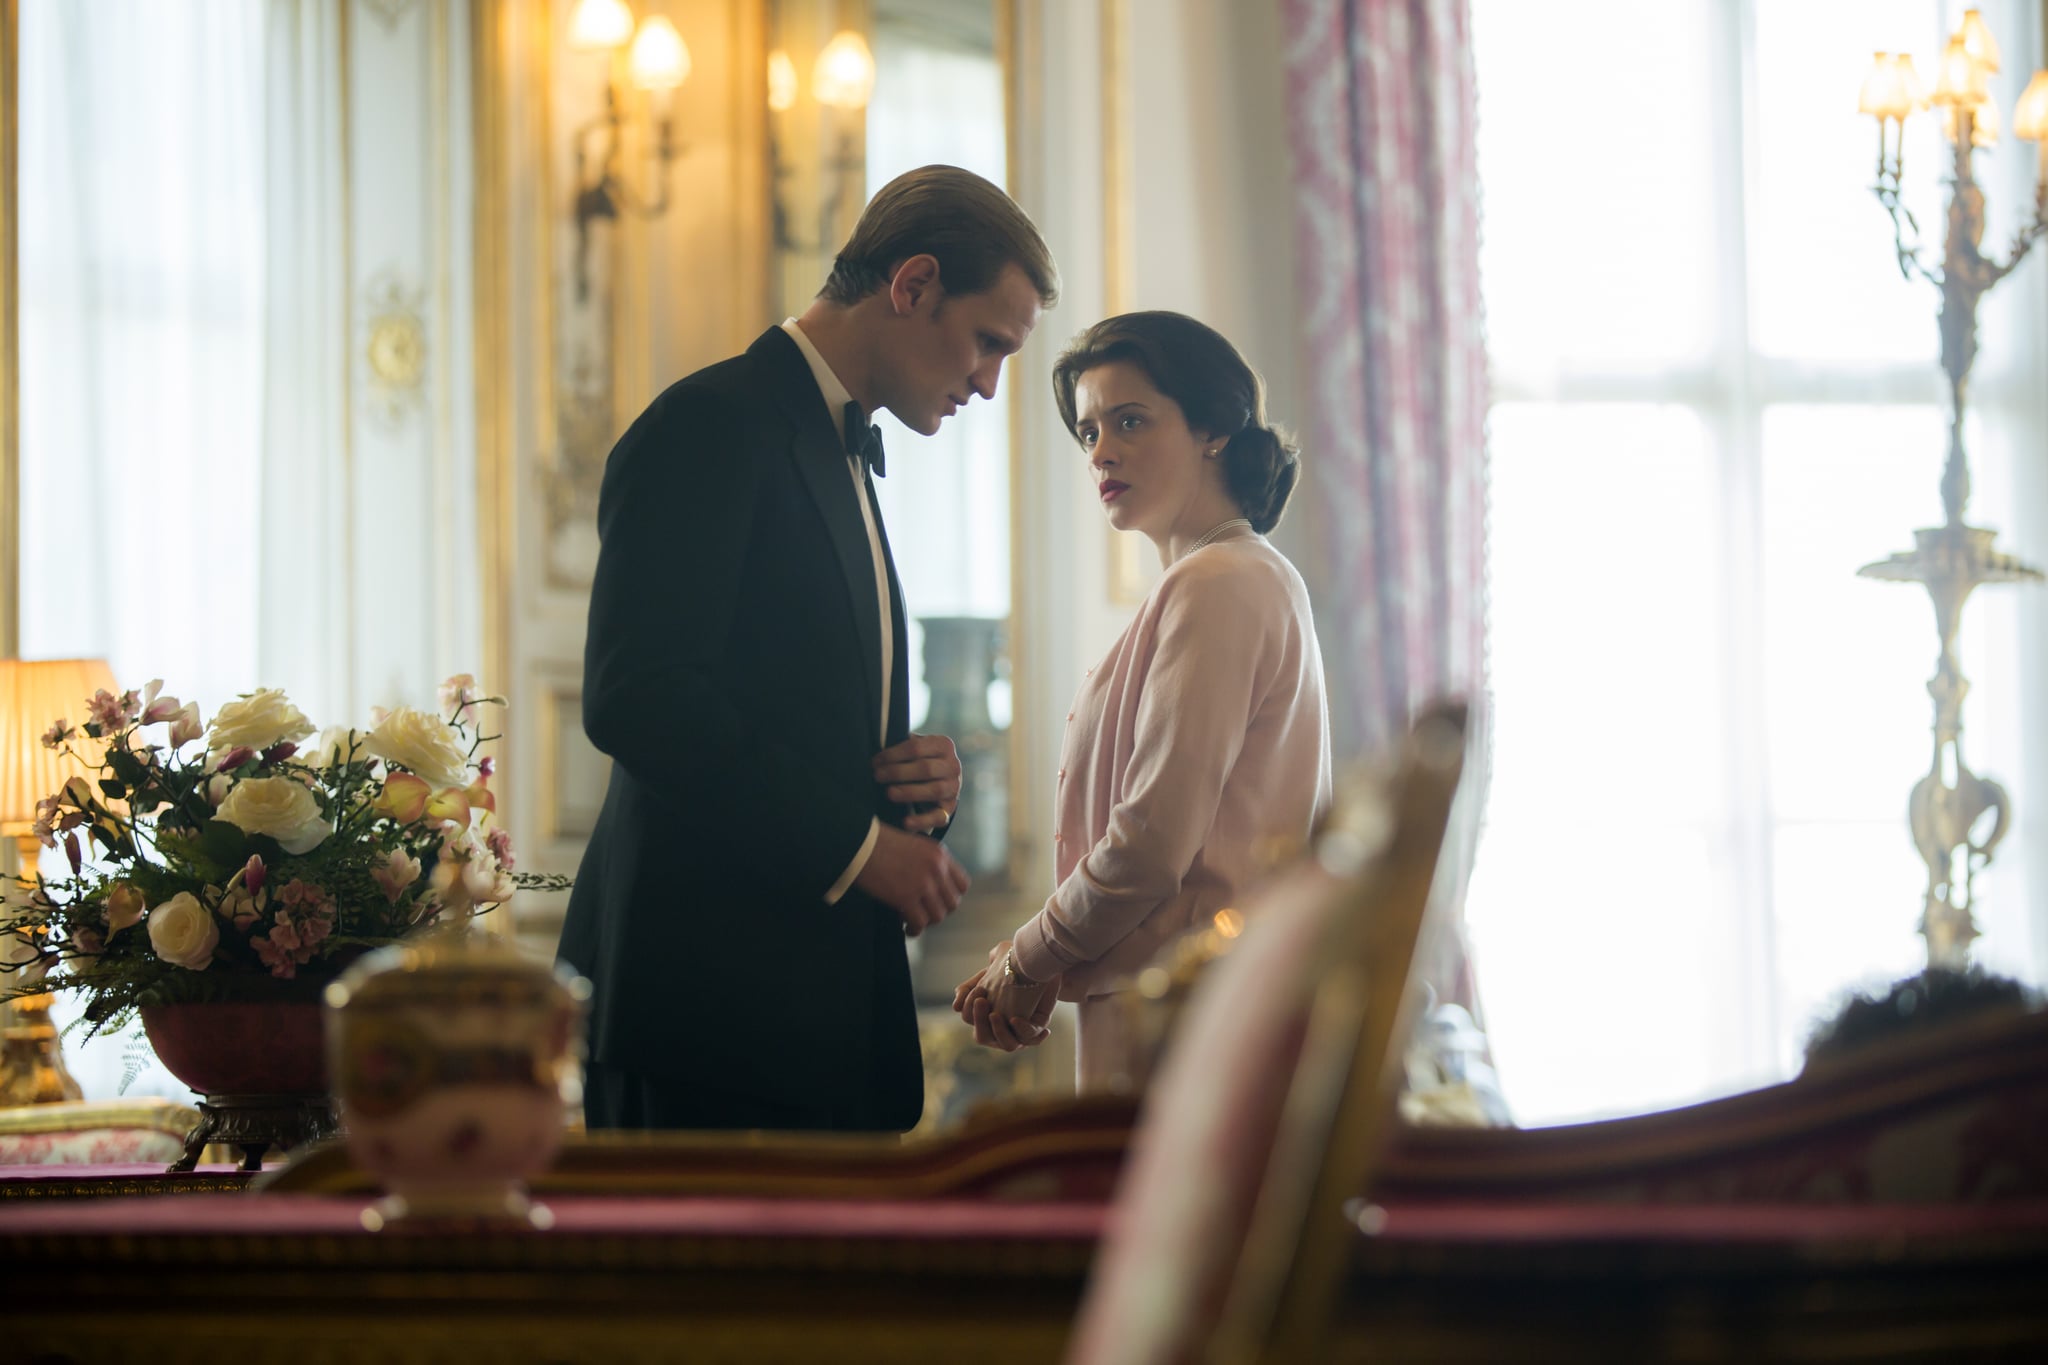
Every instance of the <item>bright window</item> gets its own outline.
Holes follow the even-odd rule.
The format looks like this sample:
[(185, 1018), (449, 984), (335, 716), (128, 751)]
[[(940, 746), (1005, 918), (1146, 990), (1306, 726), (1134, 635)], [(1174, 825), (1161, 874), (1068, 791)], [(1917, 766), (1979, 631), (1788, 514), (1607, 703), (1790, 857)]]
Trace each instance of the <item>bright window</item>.
[[(1907, 792), (1928, 766), (1935, 636), (1924, 591), (1857, 578), (1857, 567), (1911, 546), (1913, 528), (1937, 524), (1946, 427), (1932, 287), (1899, 278), (1887, 220), (1870, 193), (1877, 130), (1854, 106), (1872, 51), (1909, 49), (1924, 73), (1957, 11), (1932, 0), (1473, 1), (1485, 218), (1483, 280), (1494, 376), (1490, 570), (1496, 778), (1468, 910), (1489, 1029), (1508, 1098), (1524, 1124), (1652, 1109), (1776, 1080), (1795, 1072), (1807, 1030), (1847, 990), (1913, 971), (1924, 959), (1916, 927), (1926, 877), (1904, 824)], [(2048, 784), (2031, 771), (2019, 700), (2042, 686), (2026, 633), (2041, 630), (2043, 589), (1988, 588), (1971, 601), (1959, 650), (1974, 687), (1965, 717), (1965, 757), (2011, 790), (2020, 822), (1979, 884), (1980, 962), (2038, 982), (2045, 931), (2037, 904)], [(1976, 488), (1968, 518), (2032, 561), (2048, 559), (2041, 486), (2023, 465), (2048, 447), (2048, 263), (2031, 261), (1987, 299), (1968, 437)], [(2032, 200), (2033, 147), (2021, 145), (1983, 159), (1992, 216), (1985, 243), (2002, 251)], [(2038, 5), (1983, 5), (2009, 56), (1996, 95), (2008, 111), (2043, 45)], [(1909, 206), (1938, 234), (1941, 160), (1924, 114), (1905, 146)]]

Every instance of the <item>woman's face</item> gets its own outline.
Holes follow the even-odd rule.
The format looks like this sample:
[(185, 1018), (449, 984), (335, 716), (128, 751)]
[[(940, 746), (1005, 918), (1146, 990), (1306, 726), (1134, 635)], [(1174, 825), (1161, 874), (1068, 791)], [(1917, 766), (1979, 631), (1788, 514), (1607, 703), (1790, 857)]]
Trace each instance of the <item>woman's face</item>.
[(1079, 375), (1075, 386), (1076, 434), (1086, 454), (1110, 525), (1119, 530), (1136, 530), (1158, 540), (1168, 536), (1193, 510), (1210, 503), (1221, 488), (1220, 461), (1204, 457), (1215, 443), (1189, 428), (1178, 404), (1155, 388), (1143, 370), (1131, 361), (1115, 361), (1095, 367)]

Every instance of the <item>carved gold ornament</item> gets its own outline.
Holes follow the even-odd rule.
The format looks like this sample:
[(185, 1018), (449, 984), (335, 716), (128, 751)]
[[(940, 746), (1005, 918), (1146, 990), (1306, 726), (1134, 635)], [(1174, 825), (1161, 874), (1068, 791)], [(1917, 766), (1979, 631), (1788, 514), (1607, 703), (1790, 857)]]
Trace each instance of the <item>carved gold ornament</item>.
[(378, 415), (395, 426), (413, 410), (423, 404), (428, 347), (425, 324), (422, 317), (423, 291), (407, 287), (396, 275), (386, 271), (371, 282), (367, 294), (368, 338), (366, 346), (371, 407)]

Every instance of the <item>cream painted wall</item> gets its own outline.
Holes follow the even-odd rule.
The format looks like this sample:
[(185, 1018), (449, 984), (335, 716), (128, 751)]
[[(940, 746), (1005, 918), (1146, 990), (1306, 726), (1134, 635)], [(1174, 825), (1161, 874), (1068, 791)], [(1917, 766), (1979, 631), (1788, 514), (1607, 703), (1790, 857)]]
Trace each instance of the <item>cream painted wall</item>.
[[(1199, 317), (1230, 337), (1269, 381), (1272, 411), (1284, 422), (1296, 418), (1292, 231), (1278, 19), (1271, 6), (1221, 0), (1047, 0), (1016, 5), (1013, 191), (1042, 229), (1061, 267), (1063, 295), (1006, 374), (1021, 396), (1013, 485), (1019, 523), (1013, 575), (1018, 641), (1013, 662), (1016, 715), (1026, 731), (1016, 796), (1024, 817), (1018, 851), (1019, 887), (1011, 897), (971, 904), (927, 946), (930, 978), (956, 979), (978, 965), (987, 946), (1035, 911), (1052, 889), (1051, 806), (1064, 714), (1084, 671), (1105, 652), (1130, 619), (1133, 603), (1112, 597), (1112, 541), (1078, 448), (1059, 420), (1048, 383), (1053, 360), (1072, 335), (1115, 310), (1167, 307)], [(1274, 538), (1299, 563), (1295, 517)], [(1113, 138), (1121, 113), (1122, 155)]]

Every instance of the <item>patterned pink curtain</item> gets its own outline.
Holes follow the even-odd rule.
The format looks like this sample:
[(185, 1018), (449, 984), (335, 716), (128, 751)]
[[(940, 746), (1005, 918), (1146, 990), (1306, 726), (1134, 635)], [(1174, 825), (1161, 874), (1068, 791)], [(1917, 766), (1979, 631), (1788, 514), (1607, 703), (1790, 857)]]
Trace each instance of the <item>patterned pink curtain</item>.
[[(1315, 554), (1309, 565), (1331, 684), (1334, 737), (1340, 754), (1385, 750), (1423, 701), (1451, 692), (1471, 698), (1484, 725), (1486, 606), (1484, 571), (1487, 379), (1479, 282), (1474, 80), (1468, 0), (1283, 0), (1304, 366), (1306, 486)], [(1429, 971), (1440, 992), (1470, 1006), (1471, 985), (1462, 951)]]

